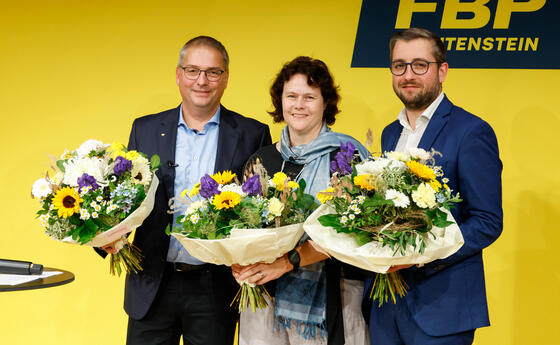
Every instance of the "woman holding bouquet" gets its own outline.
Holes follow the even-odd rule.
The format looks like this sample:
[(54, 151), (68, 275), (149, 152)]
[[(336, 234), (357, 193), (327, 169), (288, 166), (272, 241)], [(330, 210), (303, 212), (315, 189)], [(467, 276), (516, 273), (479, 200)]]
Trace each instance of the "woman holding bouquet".
[[(275, 299), (266, 309), (256, 312), (246, 311), (241, 314), (239, 345), (322, 344), (369, 344), (368, 333), (361, 312), (361, 299), (363, 291), (363, 281), (359, 271), (328, 257), (314, 248), (305, 234), (296, 248), (269, 264), (261, 263), (243, 267), (234, 265), (232, 271), (237, 280), (261, 285), (273, 281), (275, 286), (266, 285)], [(304, 179), (307, 184), (305, 192), (314, 195), (327, 188), (330, 180), (331, 165), (337, 165), (340, 155), (353, 156), (357, 150), (362, 160), (369, 155), (367, 149), (351, 136), (331, 131), (328, 125), (334, 124), (340, 98), (332, 77), (325, 63), (319, 60), (303, 56), (286, 63), (276, 77), (270, 91), (274, 108), (271, 114), (275, 122), (287, 122), (279, 142), (261, 149), (251, 157), (246, 166), (246, 174), (252, 174), (252, 168), (258, 159), (270, 176), (281, 171), (293, 180)]]

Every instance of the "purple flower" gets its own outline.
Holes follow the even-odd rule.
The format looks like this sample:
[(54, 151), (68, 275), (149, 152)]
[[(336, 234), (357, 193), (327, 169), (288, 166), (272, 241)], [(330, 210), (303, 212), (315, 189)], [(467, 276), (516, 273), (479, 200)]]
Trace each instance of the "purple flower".
[(91, 176), (86, 173), (85, 173), (80, 177), (78, 178), (77, 182), (79, 187), (79, 191), (80, 191), (85, 187), (89, 186), (93, 190), (94, 190), (100, 187), (99, 186), (96, 182), (96, 181), (95, 177)]
[(351, 142), (347, 142), (345, 146), (345, 144), (341, 142), (340, 145), (341, 148), (340, 153), (345, 157), (346, 157), (349, 162), (351, 162), (354, 156), (355, 148), (355, 147)]
[(132, 162), (121, 156), (118, 156), (115, 160), (114, 173), (118, 176), (119, 176), (126, 171), (130, 170), (132, 167)]
[(218, 184), (209, 174), (205, 174), (201, 179), (201, 186), (199, 192), (199, 194), (203, 197), (207, 199), (209, 199), (213, 196), (220, 193), (218, 189)]
[(332, 173), (338, 172), (344, 175), (351, 174), (353, 170), (351, 164), (353, 160), (354, 156), (355, 147), (350, 141), (345, 144), (341, 142), (340, 144), (341, 150), (335, 155), (334, 160), (330, 164), (330, 168)]
[(255, 174), (246, 180), (242, 187), (243, 192), (247, 194), (248, 195), (262, 195), (262, 186), (260, 182), (259, 175)]

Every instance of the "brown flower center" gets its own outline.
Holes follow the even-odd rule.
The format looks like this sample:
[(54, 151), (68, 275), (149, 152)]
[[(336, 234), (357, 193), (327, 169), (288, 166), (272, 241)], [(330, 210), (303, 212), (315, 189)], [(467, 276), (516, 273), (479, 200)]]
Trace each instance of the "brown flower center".
[(66, 196), (62, 201), (63, 206), (66, 208), (73, 208), (76, 201), (76, 199), (71, 196)]

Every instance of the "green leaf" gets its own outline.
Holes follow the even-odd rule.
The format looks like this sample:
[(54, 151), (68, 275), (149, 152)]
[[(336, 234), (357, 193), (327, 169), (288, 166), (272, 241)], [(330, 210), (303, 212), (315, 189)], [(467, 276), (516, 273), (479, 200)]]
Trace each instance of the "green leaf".
[(318, 218), (319, 223), (322, 225), (327, 227), (340, 228), (341, 226), (339, 219), (339, 216), (335, 214), (329, 214), (327, 215), (323, 215)]
[(67, 161), (65, 160), (57, 160), (56, 164), (59, 169), (64, 173), (65, 172), (64, 163)]
[(357, 244), (361, 246), (371, 242), (372, 238), (370, 233), (365, 231), (360, 231), (356, 233), (355, 241), (356, 239)]
[(159, 155), (155, 154), (151, 157), (150, 161), (151, 169), (152, 170), (154, 170), (160, 167), (161, 165), (161, 163)]

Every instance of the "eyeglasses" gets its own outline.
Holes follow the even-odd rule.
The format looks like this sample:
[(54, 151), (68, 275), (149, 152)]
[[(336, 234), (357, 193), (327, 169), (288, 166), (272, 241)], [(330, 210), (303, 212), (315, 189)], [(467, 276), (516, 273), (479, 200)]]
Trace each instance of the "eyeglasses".
[(429, 69), (429, 65), (433, 63), (440, 63), (438, 62), (432, 62), (420, 59), (408, 63), (400, 61), (395, 61), (391, 63), (390, 69), (393, 75), (398, 76), (405, 74), (408, 66), (410, 65), (412, 72), (417, 75), (422, 75), (427, 73)]
[(179, 68), (183, 69), (186, 78), (188, 79), (195, 80), (199, 78), (201, 72), (205, 72), (206, 78), (210, 81), (217, 81), (221, 78), (222, 74), (226, 71), (219, 69), (215, 68), (211, 69), (203, 70), (196, 67), (190, 66), (182, 66)]

